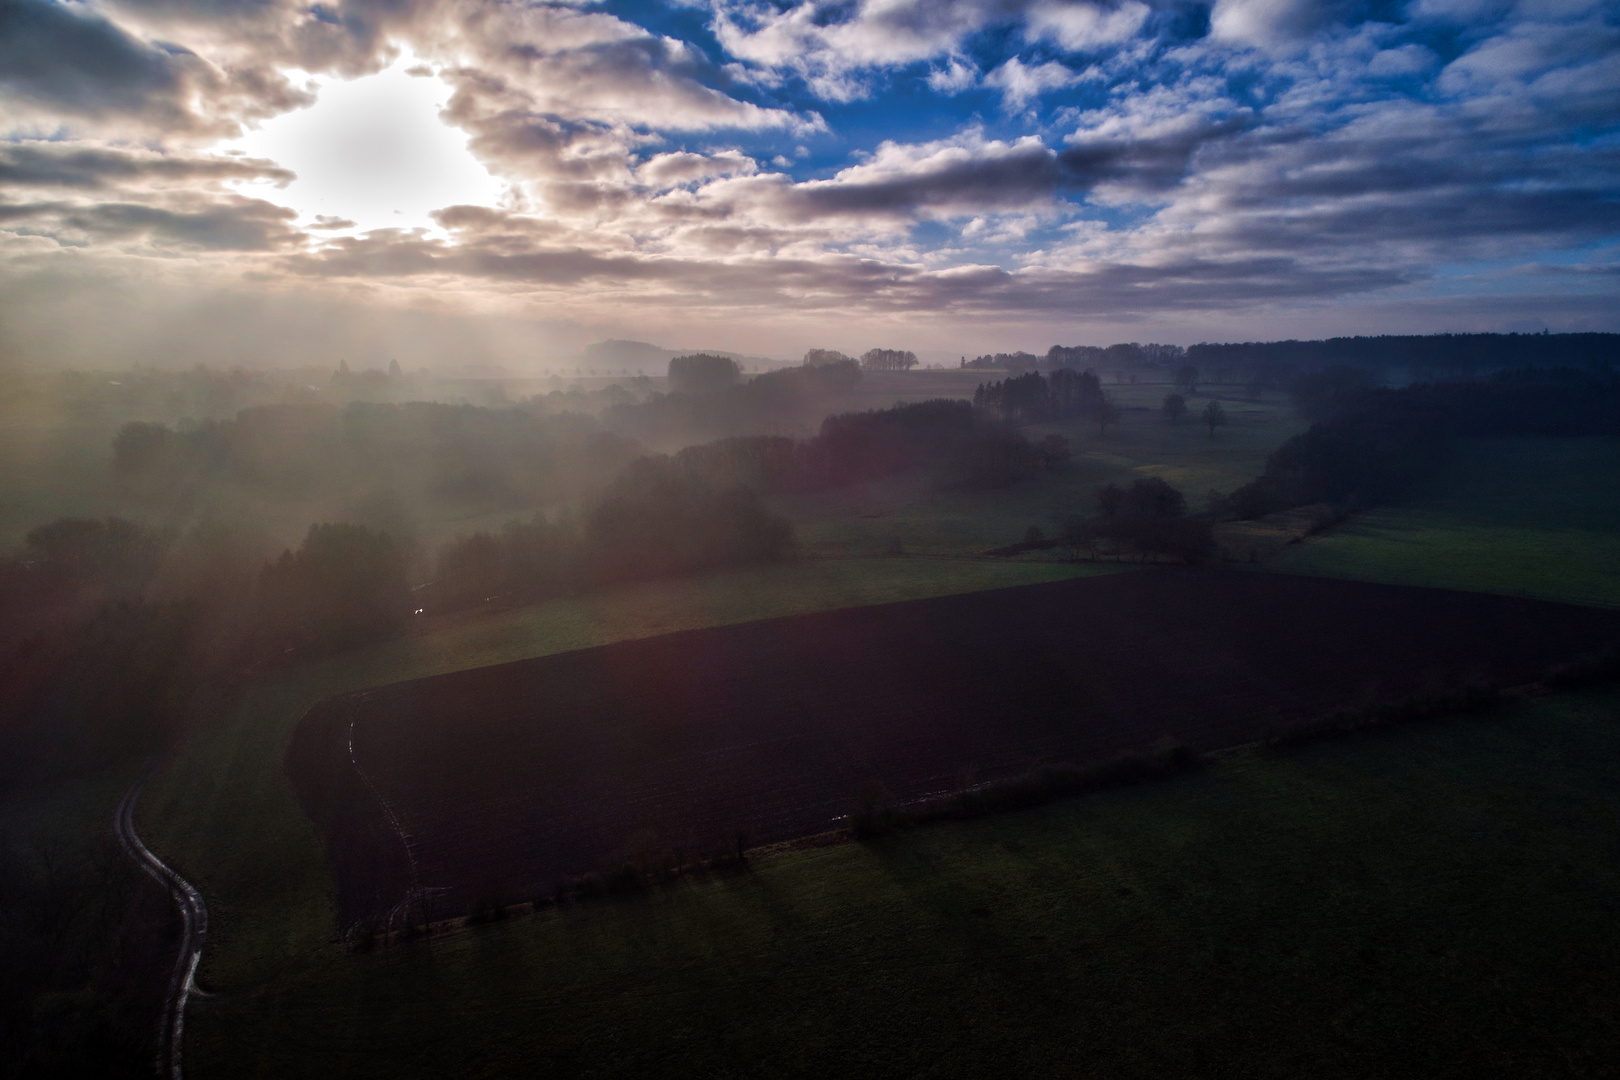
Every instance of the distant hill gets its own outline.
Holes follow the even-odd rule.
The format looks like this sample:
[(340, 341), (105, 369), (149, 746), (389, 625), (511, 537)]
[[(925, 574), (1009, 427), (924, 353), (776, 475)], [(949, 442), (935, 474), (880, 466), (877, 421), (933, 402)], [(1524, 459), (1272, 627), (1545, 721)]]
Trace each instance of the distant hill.
[(665, 374), (669, 360), (677, 356), (700, 352), (725, 356), (736, 360), (747, 370), (781, 367), (781, 362), (768, 358), (709, 348), (670, 349), (640, 341), (617, 339), (609, 339), (586, 345), (580, 352), (579, 363), (582, 368), (616, 372), (626, 369), (635, 374), (658, 375)]

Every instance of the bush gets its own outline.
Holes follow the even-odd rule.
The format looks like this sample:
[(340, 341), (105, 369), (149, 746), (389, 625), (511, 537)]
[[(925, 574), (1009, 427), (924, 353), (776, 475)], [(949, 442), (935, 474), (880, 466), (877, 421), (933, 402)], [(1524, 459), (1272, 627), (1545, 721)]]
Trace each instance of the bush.
[(1371, 704), (1358, 708), (1342, 708), (1316, 720), (1296, 725), (1267, 738), (1266, 745), (1277, 748), (1300, 746), (1365, 730), (1402, 725), (1445, 716), (1479, 714), (1495, 708), (1502, 702), (1502, 693), (1482, 681), (1472, 681), (1454, 688), (1433, 693), (1416, 695), (1395, 701)]

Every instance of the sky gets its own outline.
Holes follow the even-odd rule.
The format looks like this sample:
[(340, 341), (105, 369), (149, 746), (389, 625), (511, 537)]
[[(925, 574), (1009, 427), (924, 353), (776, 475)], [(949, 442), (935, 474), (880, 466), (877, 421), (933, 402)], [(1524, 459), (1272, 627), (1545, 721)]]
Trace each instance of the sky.
[(1620, 330), (1620, 3), (1576, 0), (1117, 0), (615, 0), (541, 3), (522, 0), (0, 0), (0, 365), (266, 363), (540, 364), (607, 336), (791, 358), (810, 348), (910, 347), (926, 359), (1053, 345), (1463, 331)]

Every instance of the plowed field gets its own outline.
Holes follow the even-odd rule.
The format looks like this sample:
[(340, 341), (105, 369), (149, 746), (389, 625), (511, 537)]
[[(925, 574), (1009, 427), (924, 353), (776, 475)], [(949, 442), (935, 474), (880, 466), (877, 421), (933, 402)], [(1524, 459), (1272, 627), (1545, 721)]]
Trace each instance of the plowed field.
[(396, 904), (416, 882), (446, 914), (488, 893), (514, 901), (627, 855), (640, 836), (695, 854), (720, 846), (741, 825), (765, 843), (834, 828), (859, 786), (875, 777), (902, 800), (951, 789), (966, 769), (986, 779), (1051, 761), (1090, 762), (1170, 736), (1202, 750), (1242, 743), (1343, 706), (1405, 696), (1476, 675), (1505, 686), (1529, 680), (1550, 664), (1620, 635), (1620, 612), (1488, 595), (1223, 570), (1165, 569), (832, 612), (675, 634), (403, 683), (322, 702), (302, 720), (286, 758), (293, 785), (326, 841), (345, 923)]

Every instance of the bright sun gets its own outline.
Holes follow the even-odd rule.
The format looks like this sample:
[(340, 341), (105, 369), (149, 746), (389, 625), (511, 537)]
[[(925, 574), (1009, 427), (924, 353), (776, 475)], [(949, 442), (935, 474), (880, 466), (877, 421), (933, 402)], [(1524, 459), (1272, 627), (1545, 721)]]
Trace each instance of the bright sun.
[(334, 231), (364, 231), (383, 228), (436, 228), (429, 212), (454, 204), (495, 205), (502, 193), (502, 184), (481, 165), (468, 149), (467, 136), (438, 118), (451, 91), (437, 76), (406, 74), (409, 67), (421, 70), (414, 58), (405, 58), (381, 73), (345, 82), (317, 78), (318, 96), (314, 105), (267, 121), (228, 148), (272, 160), (294, 171), (298, 177), (284, 189), (265, 191), (257, 182), (244, 190), (297, 210), (306, 226), (320, 218), (350, 220), (355, 226)]

